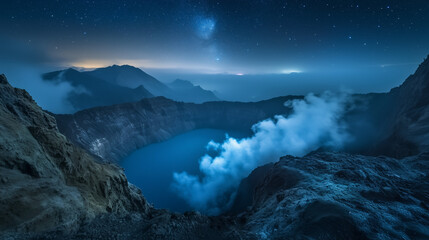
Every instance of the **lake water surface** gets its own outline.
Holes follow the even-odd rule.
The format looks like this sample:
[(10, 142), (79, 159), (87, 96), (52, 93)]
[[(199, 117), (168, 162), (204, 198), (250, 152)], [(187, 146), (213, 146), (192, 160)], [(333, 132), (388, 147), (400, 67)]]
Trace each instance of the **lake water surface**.
[(207, 153), (206, 146), (211, 139), (217, 142), (222, 142), (225, 138), (226, 132), (230, 136), (238, 138), (246, 137), (246, 133), (234, 131), (228, 131), (216, 129), (198, 129), (177, 136), (166, 141), (149, 145), (134, 152), (122, 161), (121, 165), (125, 170), (126, 175), (129, 181), (139, 187), (142, 191), (145, 198), (157, 208), (166, 208), (175, 211), (182, 212), (188, 210), (192, 210), (192, 207), (187, 205), (185, 201), (178, 197), (171, 188), (174, 172), (180, 172), (185, 171), (192, 174), (198, 175), (199, 171), (199, 160), (203, 155)]

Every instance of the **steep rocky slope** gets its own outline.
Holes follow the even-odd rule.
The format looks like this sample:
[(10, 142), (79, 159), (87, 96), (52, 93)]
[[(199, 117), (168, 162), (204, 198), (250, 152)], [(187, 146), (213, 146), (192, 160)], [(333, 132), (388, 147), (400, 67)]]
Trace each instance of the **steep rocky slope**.
[(246, 131), (250, 131), (251, 126), (258, 121), (271, 117), (277, 114), (287, 113), (290, 109), (284, 106), (285, 101), (298, 97), (288, 96), (255, 103), (211, 102), (200, 104), (177, 102), (161, 97), (146, 99), (133, 103), (129, 103), (83, 110), (72, 115), (56, 115), (57, 120), (60, 131), (72, 141), (104, 159), (111, 159), (118, 161), (133, 151), (148, 144), (165, 140), (182, 133), (199, 128), (237, 129)]
[(355, 95), (355, 109), (349, 112), (346, 118), (348, 129), (354, 139), (353, 144), (347, 147), (347, 151), (360, 153), (368, 155), (382, 155), (400, 158), (417, 154), (420, 152), (429, 150), (429, 64), (429, 58), (426, 58), (416, 71), (416, 72), (408, 77), (401, 86), (394, 88), (389, 93), (367, 94)]
[(339, 153), (313, 153), (301, 158), (286, 156), (281, 158), (279, 162), (258, 168), (243, 181), (238, 192), (235, 207), (230, 210), (236, 214), (242, 212), (237, 217), (243, 221), (243, 231), (257, 235), (262, 239), (404, 239), (429, 239), (429, 154), (425, 153), (400, 160), (386, 157), (372, 157)]
[(140, 190), (128, 183), (122, 170), (113, 165), (96, 163), (93, 157), (81, 149), (73, 145), (58, 131), (55, 119), (40, 108), (26, 91), (11, 87), (4, 75), (0, 75), (0, 223), (0, 231), (24, 231), (36, 232), (57, 229), (65, 231), (74, 231), (82, 221), (89, 220), (102, 213), (112, 212), (123, 214), (133, 211), (137, 211), (143, 214), (147, 213), (150, 207), (141, 194)]
[(429, 57), (428, 56), (415, 73), (408, 77), (402, 85), (396, 88), (392, 89), (389, 94), (393, 100), (389, 104), (394, 106), (394, 114), (391, 122), (386, 121), (388, 129), (387, 133), (381, 143), (376, 147), (379, 152), (386, 153), (390, 153), (391, 156), (402, 157), (429, 150)]

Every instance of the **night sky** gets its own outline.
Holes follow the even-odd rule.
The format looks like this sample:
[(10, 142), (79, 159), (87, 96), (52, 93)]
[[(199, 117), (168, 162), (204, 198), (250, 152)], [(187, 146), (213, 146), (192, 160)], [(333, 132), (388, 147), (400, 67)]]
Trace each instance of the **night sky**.
[(292, 72), (309, 73), (332, 73), (368, 71), (381, 72), (384, 68), (393, 69), (404, 68), (403, 75), (409, 74), (429, 52), (429, 4), (427, 0), (373, 0), (351, 1), (343, 0), (321, 1), (271, 1), (267, 0), (251, 1), (154, 1), (6, 1), (2, 0), (0, 8), (1, 61), (32, 61), (54, 67), (67, 67), (71, 66), (91, 68), (117, 64), (128, 64), (147, 69), (163, 70), (175, 73), (248, 75), (253, 74), (287, 74)]

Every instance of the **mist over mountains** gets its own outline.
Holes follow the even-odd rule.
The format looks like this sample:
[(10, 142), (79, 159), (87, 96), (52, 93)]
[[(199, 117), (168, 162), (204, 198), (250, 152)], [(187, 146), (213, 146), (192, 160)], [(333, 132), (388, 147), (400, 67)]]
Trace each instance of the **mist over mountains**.
[(194, 102), (199, 103), (209, 101), (217, 101), (219, 100), (213, 93), (184, 80), (177, 80), (171, 84), (167, 85), (161, 82), (139, 69), (128, 65), (119, 66), (115, 65), (105, 68), (100, 68), (90, 71), (79, 71), (71, 68), (64, 70), (42, 74), (42, 79), (47, 82), (51, 83), (55, 86), (66, 84), (73, 87), (70, 91), (66, 93), (65, 99), (69, 105), (73, 106), (73, 112), (89, 108), (137, 101), (146, 98), (158, 96), (163, 96), (177, 101)]
[(381, 67), (376, 65), (373, 66), (369, 65), (361, 66), (357, 63), (351, 67), (346, 68), (339, 65), (335, 72), (326, 71), (329, 67), (324, 68), (315, 63), (319, 67), (315, 70), (304, 70), (301, 72), (290, 73), (286, 74), (282, 73), (260, 73), (262, 74), (251, 73), (240, 75), (232, 73), (193, 74), (161, 69), (148, 69), (154, 77), (162, 81), (170, 81), (176, 78), (188, 80), (205, 88), (216, 92), (221, 99), (229, 101), (241, 101), (245, 102), (266, 100), (275, 97), (289, 95), (306, 95), (312, 93), (320, 94), (326, 91), (337, 92), (346, 89), (356, 93), (380, 93), (389, 91), (393, 87), (399, 85), (418, 66), (419, 62), (413, 64)]

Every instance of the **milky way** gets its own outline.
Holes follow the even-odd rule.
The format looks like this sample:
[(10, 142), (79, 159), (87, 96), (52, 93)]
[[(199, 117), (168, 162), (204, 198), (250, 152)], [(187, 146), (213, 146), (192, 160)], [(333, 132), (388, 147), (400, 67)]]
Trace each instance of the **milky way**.
[(203, 39), (207, 40), (211, 38), (215, 30), (216, 25), (216, 21), (212, 18), (202, 17), (197, 17), (196, 20), (196, 31), (198, 36)]

